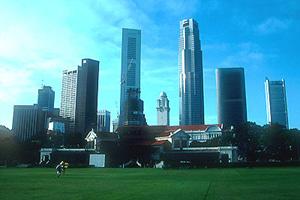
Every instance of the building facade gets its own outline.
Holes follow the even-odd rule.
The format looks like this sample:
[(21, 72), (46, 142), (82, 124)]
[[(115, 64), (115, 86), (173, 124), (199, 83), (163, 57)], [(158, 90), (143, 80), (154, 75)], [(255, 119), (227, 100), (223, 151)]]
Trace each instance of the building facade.
[(98, 112), (97, 117), (97, 132), (110, 132), (110, 112), (106, 110), (102, 110)]
[(47, 112), (43, 111), (41, 107), (35, 104), (36, 105), (15, 105), (14, 107), (13, 118), (12, 130), (16, 136), (17, 139), (22, 142), (28, 141), (32, 139), (35, 139), (43, 137), (46, 133), (47, 127)]
[(198, 23), (193, 19), (187, 19), (180, 21), (179, 54), (178, 52), (179, 77), (179, 125), (193, 125), (204, 124), (204, 108), (203, 85), (203, 76), (202, 55), (201, 44), (200, 44)]
[(169, 126), (170, 124), (170, 112), (169, 101), (165, 92), (161, 92), (159, 99), (157, 101), (157, 125), (165, 125)]
[(218, 68), (216, 71), (216, 78), (217, 98), (218, 124), (224, 124), (225, 127), (236, 126), (234, 125), (242, 124), (247, 122), (246, 96), (245, 85), (244, 68)]
[(38, 92), (38, 106), (39, 106), (45, 111), (49, 112), (53, 112), (54, 108), (54, 105), (55, 93), (50, 86), (43, 86), (43, 88), (39, 89)]
[(136, 125), (140, 125), (145, 123), (143, 112), (143, 102), (140, 98), (140, 79), (141, 57), (141, 30), (132, 29), (128, 29), (122, 28), (122, 45), (121, 68), (121, 86), (120, 103), (120, 107), (119, 126), (126, 125), (130, 125), (134, 124)]
[(266, 107), (267, 111), (267, 120), (269, 124), (273, 124), (277, 123), (287, 128), (289, 127), (288, 120), (287, 102), (286, 95), (286, 89), (285, 82), (284, 80), (278, 81), (271, 81), (267, 79), (265, 81)]
[(60, 115), (61, 117), (69, 119), (69, 122), (70, 132), (74, 132), (75, 130), (75, 118), (76, 104), (77, 90), (78, 70), (74, 70), (68, 71), (69, 70), (64, 70), (62, 76), (62, 83), (61, 98), (61, 102)]
[(82, 59), (82, 65), (78, 67), (77, 93), (76, 98), (76, 103), (75, 124), (76, 130), (74, 130), (84, 138), (87, 133), (92, 129), (96, 130), (97, 126), (97, 117), (98, 95), (98, 89), (99, 67), (99, 61), (90, 59)]

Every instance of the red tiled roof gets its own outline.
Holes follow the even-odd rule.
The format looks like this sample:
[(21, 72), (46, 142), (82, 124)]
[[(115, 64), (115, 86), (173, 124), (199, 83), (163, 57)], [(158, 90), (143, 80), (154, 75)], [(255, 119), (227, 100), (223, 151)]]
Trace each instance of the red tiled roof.
[(139, 134), (144, 136), (148, 136), (161, 137), (168, 136), (173, 132), (179, 129), (181, 129), (185, 131), (204, 131), (208, 128), (212, 126), (217, 126), (222, 129), (222, 124), (213, 124), (211, 125), (196, 125), (176, 126), (125, 126), (119, 127), (118, 132), (121, 133), (135, 135)]
[(211, 125), (193, 125), (177, 126), (170, 126), (170, 129), (174, 130), (181, 129), (187, 131), (194, 131), (199, 130), (203, 131), (212, 126), (219, 126), (217, 127), (222, 128), (222, 124), (215, 124)]
[(168, 141), (165, 140), (163, 141), (156, 141), (153, 143), (151, 144), (154, 145), (162, 145), (166, 143)]
[(192, 125), (176, 126), (170, 126), (166, 127), (166, 130), (162, 132), (161, 132), (160, 136), (169, 136), (170, 134), (171, 133), (179, 129), (181, 129), (185, 131), (204, 131), (208, 128), (212, 126), (217, 126), (222, 129), (223, 124), (213, 124), (211, 125)]

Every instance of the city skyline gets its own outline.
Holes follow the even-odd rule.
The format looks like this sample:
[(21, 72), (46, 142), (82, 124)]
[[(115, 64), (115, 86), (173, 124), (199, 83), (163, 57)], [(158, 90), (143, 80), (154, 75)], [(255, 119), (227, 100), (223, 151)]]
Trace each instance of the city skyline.
[[(248, 0), (243, 5), (237, 2), (229, 5), (220, 1), (190, 1), (187, 6), (183, 1), (165, 3), (161, 2), (155, 3), (148, 1), (141, 3), (137, 1), (124, 2), (120, 3), (108, 1), (86, 2), (88, 3), (75, 2), (71, 6), (66, 2), (55, 2), (51, 4), (39, 2), (29, 5), (26, 1), (17, 3), (8, 1), (1, 3), (1, 28), (0, 67), (0, 105), (2, 113), (7, 113), (0, 115), (0, 123), (10, 128), (12, 124), (13, 105), (24, 104), (32, 104), (36, 102), (36, 92), (40, 87), (41, 83), (51, 86), (59, 97), (61, 91), (61, 74), (64, 69), (73, 69), (81, 58), (88, 57), (101, 61), (99, 84), (99, 103), (98, 110), (105, 109), (109, 110), (113, 121), (119, 109), (119, 92), (121, 53), (121, 29), (125, 27), (141, 29), (142, 33), (141, 84), (141, 97), (144, 101), (145, 113), (149, 125), (156, 125), (156, 98), (161, 91), (166, 91), (170, 100), (170, 113), (171, 125), (178, 125), (178, 63), (177, 59), (178, 53), (179, 21), (188, 18), (195, 18), (199, 25), (203, 52), (205, 119), (206, 124), (217, 123), (215, 69), (219, 67), (244, 67), (245, 71), (248, 119), (262, 125), (267, 123), (264, 88), (264, 80), (266, 76), (273, 80), (285, 79), (287, 87), (287, 99), (290, 128), (300, 128), (298, 117), (300, 113), (298, 102), (299, 97), (297, 86), (300, 82), (299, 77), (300, 72), (298, 55), (299, 39), (299, 3), (292, 1), (287, 2), (273, 1), (271, 7), (267, 0), (259, 4)], [(257, 9), (268, 11), (253, 16)], [(60, 107), (59, 98), (55, 99), (55, 107)], [(80, 10), (81, 16), (75, 15)], [(129, 11), (135, 9), (134, 13)]]

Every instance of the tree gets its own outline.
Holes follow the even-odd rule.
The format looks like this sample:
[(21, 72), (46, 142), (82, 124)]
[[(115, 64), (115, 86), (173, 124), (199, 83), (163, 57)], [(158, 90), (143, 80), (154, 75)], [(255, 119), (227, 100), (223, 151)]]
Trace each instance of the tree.
[(234, 128), (231, 134), (232, 136), (231, 140), (233, 145), (237, 146), (239, 155), (244, 161), (251, 161), (249, 162), (256, 161), (258, 158), (258, 152), (260, 145), (260, 143), (259, 143), (261, 135), (263, 135), (264, 131), (262, 127), (253, 122), (246, 122), (248, 123), (241, 124), (235, 127)]
[(262, 143), (264, 148), (265, 158), (269, 161), (283, 161), (290, 160), (291, 158), (292, 149), (291, 136), (290, 131), (286, 129), (282, 126), (278, 124), (274, 124), (265, 126), (266, 131), (262, 138)]
[(14, 136), (10, 130), (4, 126), (1, 126), (0, 124), (0, 165), (2, 164), (6, 165), (10, 165), (15, 163), (17, 159), (17, 155), (18, 147)]

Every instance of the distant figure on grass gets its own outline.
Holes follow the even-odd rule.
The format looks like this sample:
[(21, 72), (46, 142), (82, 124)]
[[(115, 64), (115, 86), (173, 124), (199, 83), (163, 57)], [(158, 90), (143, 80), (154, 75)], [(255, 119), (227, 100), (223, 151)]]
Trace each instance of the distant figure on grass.
[(64, 162), (62, 160), (56, 167), (56, 171), (57, 177), (61, 177), (60, 176), (63, 171), (64, 166)]
[(61, 161), (63, 162), (63, 174), (65, 174), (67, 167), (68, 169), (69, 163)]
[(56, 166), (56, 168), (57, 178), (58, 176), (59, 178), (62, 173), (65, 174), (65, 172), (69, 165), (69, 163), (62, 161)]

